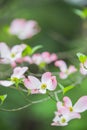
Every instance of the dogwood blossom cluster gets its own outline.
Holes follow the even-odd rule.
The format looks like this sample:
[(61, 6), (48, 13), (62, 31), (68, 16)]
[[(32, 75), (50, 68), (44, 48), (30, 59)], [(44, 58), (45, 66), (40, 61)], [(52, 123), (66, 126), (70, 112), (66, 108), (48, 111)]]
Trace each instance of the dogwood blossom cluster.
[(53, 123), (50, 125), (57, 126), (64, 126), (68, 125), (68, 122), (73, 119), (77, 118), (80, 119), (81, 117), (80, 113), (81, 113), (87, 110), (87, 96), (81, 96), (83, 97), (79, 97), (81, 98), (76, 102), (74, 106), (73, 107), (72, 102), (70, 98), (69, 97), (65, 97), (63, 98), (63, 102), (57, 102), (57, 111), (55, 113), (55, 118), (53, 119)]
[(25, 61), (30, 63), (31, 64), (35, 64), (39, 66), (43, 67), (47, 64), (49, 64), (57, 60), (57, 55), (54, 53), (50, 54), (52, 53), (47, 52), (44, 52), (40, 53), (36, 53), (34, 54), (30, 57), (28, 56), (23, 59)]
[(18, 38), (22, 40), (27, 39), (32, 37), (38, 33), (39, 33), (41, 29), (40, 28), (38, 24), (35, 20), (31, 20), (19, 19), (14, 19), (11, 23), (9, 30), (9, 33), (13, 34), (11, 35), (16, 35)]
[(12, 67), (16, 67), (18, 62), (19, 64), (20, 62), (20, 64), (24, 62), (26, 62), (30, 64), (36, 64), (36, 65), (44, 67), (46, 64), (49, 64), (57, 59), (57, 55), (54, 53), (52, 53), (52, 54), (48, 52), (44, 52), (40, 54), (41, 53), (34, 54), (31, 56), (27, 55), (23, 57), (22, 54), (25, 49), (26, 49), (27, 45), (25, 44), (16, 45), (11, 48), (9, 48), (7, 44), (3, 42), (1, 42), (0, 45), (0, 56), (1, 60), (0, 58), (0, 63), (7, 64), (11, 64)]
[[(71, 65), (68, 67), (65, 61), (58, 58), (57, 54), (48, 52), (47, 51), (40, 53), (35, 53), (38, 47), (32, 49), (29, 45), (23, 43), (18, 45), (14, 45), (14, 46), (10, 48), (6, 43), (2, 42), (0, 42), (0, 64), (10, 64), (12, 68), (13, 71), (10, 77), (6, 80), (0, 80), (0, 86), (9, 87), (20, 88), (21, 91), (26, 92), (29, 94), (31, 94), (33, 96), (35, 94), (46, 94), (55, 101), (56, 101), (57, 105), (57, 111), (55, 112), (55, 116), (53, 120), (52, 126), (65, 126), (69, 124), (67, 123), (73, 119), (80, 119), (81, 117), (81, 113), (87, 110), (87, 96), (84, 96), (80, 97), (78, 101), (73, 106), (71, 99), (68, 97), (63, 97), (63, 102), (60, 101), (58, 97), (57, 92), (63, 92), (68, 91), (74, 87), (71, 85), (67, 87), (65, 87), (59, 83), (59, 79), (57, 81), (57, 76), (56, 76), (51, 72), (48, 71), (41, 73), (39, 79), (36, 73), (36, 75), (30, 72), (29, 65), (36, 64), (40, 70), (47, 70), (43, 68), (45, 68), (47, 64), (51, 64), (52, 62), (54, 63), (54, 67), (57, 67), (58, 69), (57, 75), (59, 75), (59, 78), (64, 79), (67, 79), (71, 74), (76, 72), (77, 70), (77, 68), (73, 65)], [(22, 40), (30, 38), (39, 33), (41, 29), (40, 28), (37, 22), (33, 20), (18, 19), (14, 19), (16, 20), (13, 20), (10, 26), (9, 31), (10, 34), (15, 35), (20, 39)], [(86, 75), (87, 75), (87, 56), (84, 55), (80, 53), (78, 53), (78, 56), (81, 62), (80, 65), (80, 70), (81, 74)], [(23, 65), (26, 61), (28, 64), (27, 66)], [(62, 89), (60, 90), (59, 91), (59, 86)], [(6, 94), (5, 97), (6, 99)]]
[(44, 72), (46, 73), (42, 74), (41, 81), (37, 78), (33, 76), (30, 76), (30, 75), (26, 77), (25, 78), (24, 74), (28, 69), (28, 67), (16, 67), (15, 69), (14, 67), (13, 73), (9, 79), (10, 80), (0, 80), (0, 85), (7, 87), (8, 87), (14, 84), (15, 85), (18, 87), (18, 84), (21, 83), (29, 90), (30, 90), (31, 95), (32, 94), (36, 94), (40, 93), (45, 94), (46, 92), (46, 90), (52, 91), (56, 89), (57, 85), (57, 81), (55, 76), (52, 76), (51, 72)]
[[(6, 80), (0, 80), (0, 85), (6, 87), (8, 87), (13, 86), (17, 88), (20, 87), (21, 91), (23, 89), (30, 94), (47, 94), (47, 92), (49, 96), (49, 92), (51, 92), (55, 93), (55, 90), (58, 89), (58, 84), (57, 77), (50, 72), (45, 72), (40, 76), (42, 77), (38, 78), (28, 73), (26, 73), (30, 71), (27, 66), (20, 67), (21, 63), (25, 62), (29, 63), (29, 65), (35, 64), (39, 66), (43, 66), (43, 67), (47, 64), (49, 64), (53, 62), (55, 62), (54, 65), (59, 68), (60, 72), (59, 71), (59, 76), (61, 79), (65, 79), (68, 78), (69, 75), (77, 71), (76, 67), (74, 65), (70, 65), (68, 68), (67, 65), (64, 60), (58, 60), (57, 54), (53, 53), (52, 54), (48, 52), (37, 53), (30, 55), (27, 52), (23, 57), (23, 52), (26, 52), (26, 48), (29, 46), (25, 44), (16, 45), (11, 48), (9, 48), (7, 44), (3, 42), (1, 42), (0, 45), (0, 63), (3, 64), (11, 64), (12, 68), (13, 68), (13, 72), (10, 77)], [(73, 107), (72, 102), (69, 97), (65, 97), (63, 98), (63, 102), (59, 101), (58, 102), (57, 101), (55, 97), (55, 100), (57, 103), (57, 110), (55, 113), (55, 116), (53, 120), (52, 126), (66, 126), (70, 120), (78, 118), (79, 120), (81, 117), (80, 113), (81, 113), (87, 110), (87, 96), (82, 96), (75, 104)], [(85, 61), (83, 65), (81, 62), (81, 66), (80, 71), (85, 75), (87, 71), (86, 72), (86, 68), (87, 62)]]

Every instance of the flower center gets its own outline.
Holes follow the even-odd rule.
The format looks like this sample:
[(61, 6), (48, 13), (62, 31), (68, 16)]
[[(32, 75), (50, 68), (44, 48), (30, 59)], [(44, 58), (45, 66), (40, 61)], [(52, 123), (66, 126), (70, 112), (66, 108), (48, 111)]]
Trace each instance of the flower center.
[(47, 85), (46, 84), (42, 84), (41, 87), (41, 89), (46, 89), (47, 87)]
[(11, 57), (14, 58), (15, 56), (14, 52), (13, 54), (12, 52)]
[(10, 81), (14, 82), (18, 82), (18, 78), (15, 77), (10, 79), (12, 80)]
[(62, 123), (65, 123), (66, 121), (65, 117), (64, 119), (63, 117), (61, 120)]
[(69, 107), (70, 112), (74, 111), (73, 110), (73, 108), (71, 107)]

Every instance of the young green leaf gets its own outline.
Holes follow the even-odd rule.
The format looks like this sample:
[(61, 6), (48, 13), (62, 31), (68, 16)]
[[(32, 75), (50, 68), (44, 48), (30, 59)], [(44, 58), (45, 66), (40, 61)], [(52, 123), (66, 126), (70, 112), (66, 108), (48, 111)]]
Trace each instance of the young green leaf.
[(74, 9), (74, 13), (81, 17), (83, 19), (87, 18), (87, 8), (86, 8), (82, 10), (76, 9)]
[(0, 95), (1, 104), (3, 104), (3, 103), (7, 97), (7, 94), (3, 95)]
[(34, 53), (39, 49), (43, 47), (42, 45), (39, 45), (32, 48), (32, 55)]
[(75, 87), (76, 86), (70, 85), (66, 87), (63, 89), (63, 94), (64, 94)]
[(80, 62), (83, 63), (87, 60), (87, 56), (82, 53), (77, 53), (77, 56)]
[(28, 44), (27, 47), (23, 50), (22, 55), (23, 57), (29, 55), (33, 54), (32, 53), (32, 49)]

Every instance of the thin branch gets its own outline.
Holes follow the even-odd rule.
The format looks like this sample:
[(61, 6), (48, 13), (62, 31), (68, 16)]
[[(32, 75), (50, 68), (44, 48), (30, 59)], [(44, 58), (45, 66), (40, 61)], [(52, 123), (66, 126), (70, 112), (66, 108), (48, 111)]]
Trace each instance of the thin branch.
[(32, 102), (22, 107), (17, 108), (13, 109), (10, 109), (0, 108), (1, 111), (13, 112), (21, 110), (27, 108), (32, 105), (35, 104), (40, 103), (44, 101), (46, 101), (50, 99), (50, 97), (46, 97), (48, 98), (41, 99), (36, 101), (32, 101)]
[[(53, 96), (55, 95), (52, 95), (46, 98), (35, 101), (31, 101), (31, 103), (29, 103), (26, 105), (25, 106), (13, 109), (0, 108), (1, 111), (13, 112), (17, 111), (22, 110), (29, 107), (30, 106), (34, 104), (40, 103), (46, 101), (50, 99), (53, 99), (54, 100)], [(62, 92), (63, 91), (59, 90), (55, 92), (57, 93), (57, 94)], [(56, 103), (56, 100), (55, 101)]]

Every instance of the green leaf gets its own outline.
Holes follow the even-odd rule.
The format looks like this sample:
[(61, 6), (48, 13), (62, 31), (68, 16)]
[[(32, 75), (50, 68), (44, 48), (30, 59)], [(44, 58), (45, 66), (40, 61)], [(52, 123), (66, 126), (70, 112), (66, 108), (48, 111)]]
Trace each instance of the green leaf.
[(86, 7), (83, 11), (83, 12), (86, 18), (87, 16), (87, 9)]
[(27, 46), (23, 51), (22, 54), (23, 57), (29, 55), (31, 55), (39, 49), (42, 48), (42, 45), (39, 45), (32, 48), (28, 45)]
[(58, 83), (59, 86), (63, 92), (63, 94), (64, 94), (75, 87), (76, 86), (70, 85), (66, 87), (65, 88), (62, 84)]
[(33, 54), (32, 53), (32, 49), (28, 44), (27, 47), (23, 50), (22, 55), (23, 57), (29, 55)]
[(0, 95), (1, 104), (3, 104), (3, 103), (7, 97), (7, 94), (3, 95)]
[(70, 85), (66, 87), (63, 89), (63, 94), (64, 94), (75, 87), (76, 86)]
[(9, 33), (9, 25), (8, 27), (7, 25), (3, 27), (3, 31), (7, 33)]
[(39, 45), (32, 48), (32, 55), (34, 53), (39, 49), (43, 47), (42, 45)]
[(87, 56), (81, 53), (77, 53), (77, 56), (80, 62), (83, 63), (87, 60)]
[(87, 18), (87, 8), (86, 8), (82, 10), (76, 9), (74, 9), (74, 13), (81, 17), (83, 19)]

